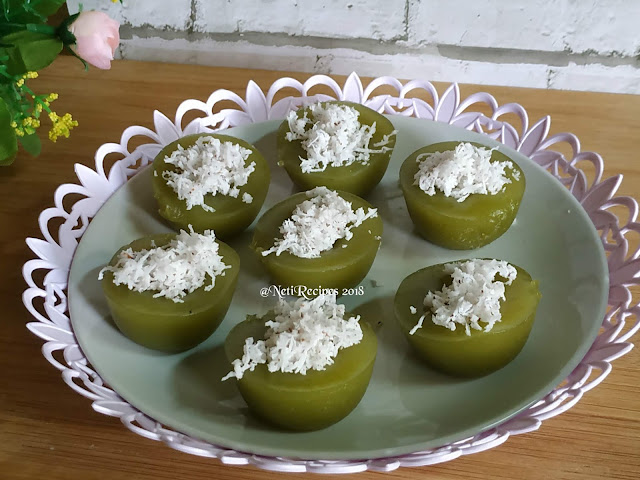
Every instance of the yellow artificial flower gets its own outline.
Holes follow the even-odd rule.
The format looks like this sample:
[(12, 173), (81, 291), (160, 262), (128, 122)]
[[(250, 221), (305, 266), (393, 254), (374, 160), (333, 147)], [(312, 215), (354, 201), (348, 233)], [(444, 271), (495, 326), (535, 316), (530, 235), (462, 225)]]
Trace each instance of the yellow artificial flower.
[(49, 117), (52, 123), (52, 127), (49, 133), (49, 139), (55, 143), (59, 137), (64, 136), (62, 137), (69, 138), (70, 130), (78, 125), (77, 121), (73, 120), (71, 115), (67, 113), (61, 117), (54, 112), (49, 113)]
[(24, 85), (25, 81), (25, 79), (24, 78), (20, 78), (16, 83), (16, 85), (19, 89), (20, 88)]
[[(31, 130), (38, 128), (40, 125), (40, 121), (34, 117), (27, 117), (23, 119), (22, 124), (25, 128), (25, 132), (28, 129), (33, 129)], [(32, 133), (34, 132), (29, 132)]]
[(33, 79), (38, 78), (38, 73), (34, 71), (30, 71), (25, 74), (25, 77), (29, 79)]
[(51, 102), (52, 102), (58, 99), (58, 94), (56, 93), (51, 93), (45, 97), (44, 98), (41, 102), (45, 105), (43, 106), (49, 107)]

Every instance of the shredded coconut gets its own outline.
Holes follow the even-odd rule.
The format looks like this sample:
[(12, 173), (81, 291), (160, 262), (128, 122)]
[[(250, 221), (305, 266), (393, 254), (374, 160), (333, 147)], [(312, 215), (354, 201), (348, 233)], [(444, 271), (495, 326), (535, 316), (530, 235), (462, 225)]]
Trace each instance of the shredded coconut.
[[(332, 103), (323, 104), (317, 103), (310, 106), (300, 119), (295, 111), (291, 111), (286, 118), (290, 129), (285, 138), (289, 141), (300, 140), (303, 148), (307, 153), (307, 158), (300, 157), (302, 173), (307, 173), (324, 171), (328, 166), (337, 167), (347, 166), (357, 162), (365, 165), (369, 163), (371, 153), (380, 153), (392, 150), (388, 145), (391, 137), (398, 133), (394, 130), (391, 134), (383, 136), (382, 140), (370, 146), (376, 127), (375, 121), (372, 126), (360, 124), (358, 120), (360, 113), (354, 107)], [(307, 116), (310, 111), (313, 120)]]
[(268, 328), (263, 339), (246, 338), (242, 358), (232, 361), (233, 370), (224, 377), (223, 381), (233, 377), (241, 379), (247, 370), (253, 371), (258, 364), (266, 364), (269, 372), (278, 372), (293, 373), (305, 375), (308, 370), (324, 370), (333, 363), (340, 350), (359, 343), (364, 337), (359, 323), (360, 315), (344, 319), (345, 305), (337, 304), (335, 294), (329, 294), (310, 299), (301, 298), (293, 302), (280, 300), (274, 311), (275, 319), (264, 323)]
[(432, 196), (436, 194), (436, 189), (443, 192), (445, 196), (456, 198), (458, 202), (462, 202), (472, 194), (487, 194), (494, 195), (502, 191), (506, 184), (511, 183), (511, 179), (506, 176), (506, 168), (510, 169), (514, 179), (519, 180), (520, 172), (515, 169), (511, 161), (490, 161), (494, 149), (489, 149), (475, 146), (469, 143), (461, 143), (452, 151), (419, 154), (416, 160), (419, 164), (419, 168), (414, 177), (414, 184), (428, 195)]
[(415, 306), (411, 305), (409, 308), (411, 314), (416, 314), (417, 312), (417, 310)]
[(342, 239), (349, 240), (353, 237), (352, 229), (359, 226), (366, 220), (377, 216), (377, 209), (369, 208), (367, 212), (361, 207), (354, 211), (351, 203), (340, 197), (336, 191), (330, 190), (325, 187), (318, 187), (307, 192), (308, 199), (296, 206), (290, 218), (284, 221), (279, 230), (283, 237), (275, 240), (274, 245), (269, 249), (262, 252), (263, 257), (275, 252), (277, 256), (286, 251), (298, 257), (305, 258), (315, 258), (320, 257), (321, 253), (332, 248), (337, 240)]
[(248, 204), (252, 203), (253, 199), (252, 195), (248, 193), (244, 193), (242, 199), (243, 202)]
[(115, 266), (106, 266), (99, 273), (98, 279), (102, 280), (105, 272), (113, 272), (113, 282), (117, 285), (126, 285), (129, 289), (137, 292), (156, 291), (153, 298), (166, 297), (177, 303), (184, 303), (183, 297), (203, 286), (208, 279), (210, 283), (205, 288), (206, 292), (214, 288), (216, 277), (225, 275), (225, 270), (232, 267), (225, 264), (218, 253), (219, 245), (212, 230), (207, 230), (202, 234), (196, 233), (190, 226), (190, 233), (183, 230), (165, 246), (156, 248), (154, 243), (149, 251), (144, 249), (134, 252), (131, 247), (121, 251)]
[[(466, 335), (471, 335), (470, 329), (490, 331), (496, 322), (501, 321), (500, 300), (505, 300), (505, 285), (510, 285), (515, 279), (517, 275), (516, 269), (505, 261), (492, 259), (490, 260), (474, 259), (468, 261), (445, 265), (445, 273), (450, 274), (453, 281), (449, 286), (443, 287), (441, 291), (433, 292), (429, 291), (424, 300), (424, 305), (431, 314), (433, 323), (455, 331), (457, 325), (464, 326)], [(415, 327), (409, 332), (413, 335), (423, 324), (426, 314), (421, 316)], [(507, 281), (496, 280), (496, 275)], [(483, 322), (486, 326), (481, 326), (478, 322)]]
[(187, 210), (191, 210), (195, 206), (201, 206), (205, 211), (212, 212), (216, 210), (205, 203), (205, 196), (209, 194), (216, 195), (218, 194), (237, 198), (240, 192), (239, 188), (247, 184), (249, 177), (255, 170), (255, 161), (246, 166), (246, 161), (252, 152), (248, 149), (230, 141), (222, 142), (216, 138), (208, 136), (202, 136), (196, 140), (194, 145), (186, 149), (179, 145), (177, 149), (164, 159), (165, 163), (177, 166), (178, 171), (163, 171), (162, 176), (170, 187), (176, 192), (178, 198), (186, 202)]

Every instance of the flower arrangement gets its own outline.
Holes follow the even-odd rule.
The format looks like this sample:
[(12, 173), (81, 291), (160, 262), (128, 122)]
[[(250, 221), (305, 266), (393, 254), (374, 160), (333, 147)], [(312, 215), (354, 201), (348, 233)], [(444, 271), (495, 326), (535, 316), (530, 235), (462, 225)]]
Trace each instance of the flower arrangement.
[(108, 69), (119, 42), (119, 23), (101, 12), (88, 11), (69, 16), (58, 26), (47, 25), (48, 18), (59, 10), (66, 0), (0, 0), (1, 11), (0, 16), (0, 166), (10, 164), (15, 160), (19, 145), (34, 157), (40, 153), (41, 143), (36, 131), (40, 127), (42, 118), (47, 117), (51, 123), (49, 139), (54, 142), (60, 137), (69, 137), (70, 131), (78, 124), (68, 112), (59, 116), (50, 106), (58, 97), (57, 93), (37, 94), (27, 85), (28, 80), (36, 78), (39, 70), (51, 64), (65, 47), (88, 68), (88, 63), (100, 69)]

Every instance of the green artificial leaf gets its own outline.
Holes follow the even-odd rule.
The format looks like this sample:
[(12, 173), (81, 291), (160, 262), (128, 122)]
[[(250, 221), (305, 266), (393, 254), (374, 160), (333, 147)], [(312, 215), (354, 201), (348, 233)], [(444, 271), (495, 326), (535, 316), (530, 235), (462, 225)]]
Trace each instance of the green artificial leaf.
[(0, 158), (0, 166), (8, 166), (12, 164), (15, 160), (17, 155), (15, 154), (5, 159)]
[(19, 138), (20, 143), (24, 149), (26, 151), (32, 156), (38, 156), (41, 151), (41, 143), (40, 139), (37, 134), (33, 134), (24, 136)]
[(66, 0), (3, 0), (2, 4), (6, 7), (4, 15), (6, 20), (17, 23), (45, 22), (48, 17), (56, 12), (64, 4)]
[[(25, 30), (25, 26), (23, 24), (5, 23), (0, 23), (0, 36), (4, 36), (18, 31)], [(12, 46), (3, 44), (0, 46), (5, 47)]]
[(17, 141), (15, 131), (11, 126), (12, 116), (4, 100), (0, 97), (0, 165), (8, 165), (12, 163), (15, 158), (17, 150)]
[(9, 57), (5, 64), (10, 75), (20, 75), (30, 71), (37, 71), (51, 64), (62, 50), (63, 44), (61, 40), (55, 36), (49, 34), (26, 31), (19, 31), (0, 38), (0, 43), (13, 45), (10, 47), (5, 47), (2, 53)]
[[(0, 72), (0, 95), (4, 94), (4, 90), (8, 84), (12, 84), (14, 81), (13, 77), (7, 76)], [(5, 73), (7, 73), (6, 66), (5, 68), (6, 59), (0, 58), (0, 70)], [(0, 47), (0, 56), (1, 58), (6, 50)]]
[(52, 15), (58, 11), (62, 5), (66, 3), (66, 0), (31, 0), (31, 3), (34, 9), (40, 14), (46, 17)]

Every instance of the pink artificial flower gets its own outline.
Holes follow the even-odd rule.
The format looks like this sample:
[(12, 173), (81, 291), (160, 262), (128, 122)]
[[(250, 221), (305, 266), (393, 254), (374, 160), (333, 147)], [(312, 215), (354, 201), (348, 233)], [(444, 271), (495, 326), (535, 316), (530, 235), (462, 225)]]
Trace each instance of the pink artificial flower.
[(119, 22), (112, 19), (105, 13), (96, 11), (86, 11), (80, 13), (76, 20), (71, 24), (70, 29), (71, 33), (76, 37), (75, 51), (77, 55), (90, 64), (101, 69), (110, 69), (115, 51), (120, 42), (119, 31)]

